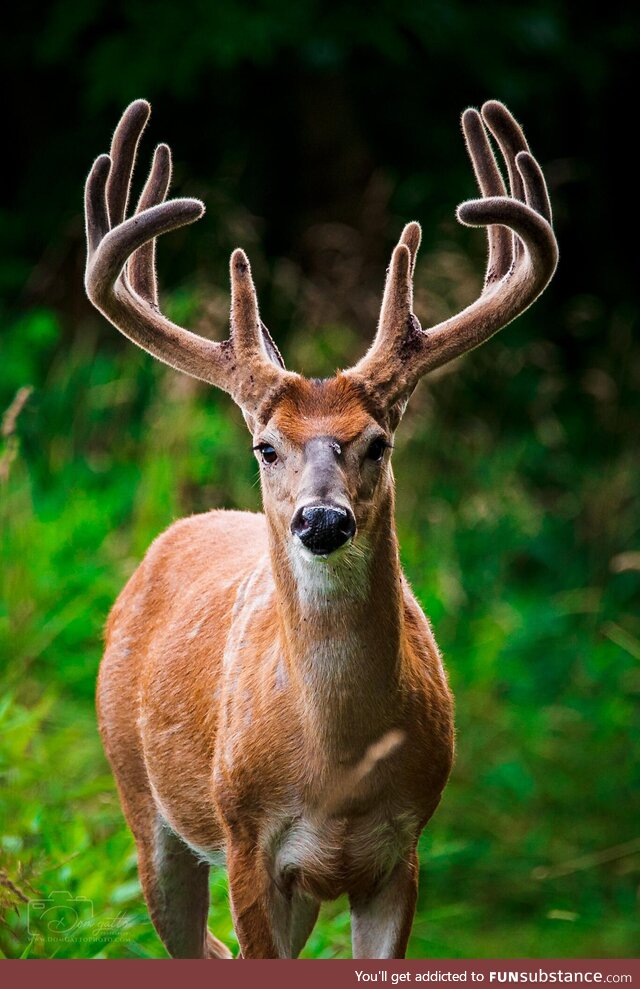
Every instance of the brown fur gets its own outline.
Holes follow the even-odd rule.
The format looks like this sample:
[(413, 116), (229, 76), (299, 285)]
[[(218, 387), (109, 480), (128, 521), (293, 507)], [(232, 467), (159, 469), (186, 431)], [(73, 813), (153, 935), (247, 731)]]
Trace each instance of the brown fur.
[[(413, 853), (418, 836), (438, 803), (452, 760), (453, 736), (451, 699), (431, 630), (400, 571), (393, 521), (393, 478), (386, 464), (364, 510), (351, 490), (361, 533), (369, 539), (372, 572), (366, 594), (356, 600), (341, 594), (327, 605), (302, 607), (287, 552), (289, 506), (273, 505), (265, 482), (265, 504), (274, 517), (219, 511), (179, 521), (157, 540), (119, 598), (110, 617), (98, 691), (101, 731), (141, 855), (141, 876), (154, 921), (171, 950), (171, 937), (156, 901), (152, 822), (165, 821), (176, 835), (205, 854), (226, 850), (234, 918), (245, 958), (287, 954), (271, 933), (274, 892), (269, 848), (279, 829), (296, 829), (300, 820), (312, 820), (327, 848), (278, 878), (285, 900), (296, 894), (318, 901), (347, 892), (355, 905), (371, 901), (390, 868), (376, 842), (382, 831), (395, 867)], [(266, 428), (297, 426), (286, 439), (299, 449), (318, 426), (348, 446), (372, 420), (359, 403), (354, 386), (337, 379), (321, 384), (306, 382), (285, 396)], [(333, 805), (343, 777), (360, 763), (370, 746), (394, 731), (401, 742)], [(410, 912), (393, 953), (403, 954), (415, 892), (401, 892), (397, 912)], [(313, 670), (314, 656), (325, 648), (336, 653), (335, 668)], [(347, 637), (354, 638), (342, 669), (340, 649)], [(405, 881), (412, 891), (418, 876), (413, 866)], [(200, 911), (200, 944), (205, 945), (204, 914)], [(336, 430), (331, 429), (333, 407), (337, 407)]]
[(363, 395), (345, 375), (339, 374), (334, 378), (320, 383), (300, 378), (284, 392), (273, 416), (274, 423), (293, 443), (302, 446), (315, 436), (330, 435), (341, 443), (348, 443), (361, 433), (372, 420), (363, 401)]

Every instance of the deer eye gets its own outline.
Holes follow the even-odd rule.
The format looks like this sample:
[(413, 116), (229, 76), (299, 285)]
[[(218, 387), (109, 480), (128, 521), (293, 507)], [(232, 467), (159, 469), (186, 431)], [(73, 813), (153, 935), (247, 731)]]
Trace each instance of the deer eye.
[(391, 445), (382, 437), (378, 437), (371, 442), (366, 454), (367, 459), (369, 459), (375, 462), (379, 462), (382, 460), (385, 450)]
[(254, 451), (259, 451), (263, 463), (268, 464), (272, 464), (276, 462), (278, 458), (277, 452), (272, 445), (265, 443), (260, 443), (254, 447)]

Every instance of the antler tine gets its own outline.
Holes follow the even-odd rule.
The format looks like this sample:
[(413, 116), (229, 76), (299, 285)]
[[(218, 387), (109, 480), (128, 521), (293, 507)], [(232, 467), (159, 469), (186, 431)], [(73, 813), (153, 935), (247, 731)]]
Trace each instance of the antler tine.
[[(469, 153), (483, 198), (461, 204), (457, 211), (458, 220), (468, 226), (488, 226), (489, 257), (484, 288), (479, 298), (460, 313), (424, 332), (414, 315), (401, 306), (390, 306), (391, 297), (386, 288), (378, 331), (372, 347), (362, 360), (350, 371), (383, 408), (406, 399), (421, 376), (482, 343), (524, 311), (542, 292), (554, 273), (558, 258), (557, 244), (551, 225), (551, 209), (542, 171), (530, 153), (522, 131), (507, 109), (496, 100), (483, 105), (482, 116), (472, 109), (465, 111), (462, 123)], [(506, 191), (485, 132), (485, 122), (497, 140), (506, 162), (510, 180), (510, 196)], [(404, 289), (404, 298), (411, 298), (410, 289)]]
[(370, 353), (379, 355), (374, 376), (378, 386), (385, 380), (384, 388), (393, 387), (392, 381), (385, 378), (388, 373), (396, 374), (397, 370), (392, 361), (385, 366), (384, 355), (392, 353), (396, 344), (400, 327), (404, 331), (409, 331), (415, 318), (412, 314), (413, 302), (413, 286), (412, 279), (416, 256), (421, 236), (420, 226), (416, 222), (406, 225), (399, 242), (394, 249), (387, 274), (376, 336)]
[(380, 331), (385, 337), (394, 333), (398, 325), (405, 325), (411, 314), (413, 304), (412, 267), (412, 255), (409, 248), (403, 240), (394, 249), (386, 281), (381, 312)]
[(515, 162), (517, 154), (522, 151), (529, 152), (529, 147), (522, 130), (506, 107), (500, 101), (492, 100), (484, 103), (481, 110), (482, 118), (495, 138), (501, 150), (507, 166), (512, 197), (524, 201), (524, 190), (522, 180)]
[[(462, 126), (467, 148), (481, 194), (485, 197), (506, 196), (507, 192), (486, 133), (482, 119), (477, 110), (470, 108), (462, 114)], [(513, 259), (513, 251), (512, 236), (506, 228), (501, 226), (490, 226), (487, 233), (489, 250), (485, 280), (485, 286), (500, 280), (510, 269)]]
[(415, 220), (406, 225), (401, 236), (399, 243), (405, 245), (409, 251), (411, 259), (411, 265), (410, 274), (413, 278), (417, 256), (421, 241), (422, 233), (420, 225)]
[[(133, 290), (155, 308), (158, 303), (157, 281), (155, 267), (155, 251), (156, 241), (153, 239), (141, 247), (131, 256), (127, 268), (128, 277)], [(160, 144), (155, 151), (152, 166), (135, 213), (139, 214), (165, 200), (171, 180), (172, 165), (170, 148), (165, 144)]]
[(224, 389), (249, 413), (257, 411), (267, 389), (282, 383), (282, 378), (289, 375), (268, 335), (264, 338), (248, 262), (243, 253), (245, 273), (232, 264), (232, 294), (234, 301), (231, 338), (221, 344), (199, 336), (171, 322), (158, 309), (155, 263), (155, 240), (161, 234), (198, 220), (204, 213), (204, 205), (196, 199), (176, 199), (165, 202), (171, 174), (171, 155), (167, 145), (158, 145), (151, 169), (134, 216), (125, 219), (132, 173), (137, 147), (150, 113), (149, 103), (139, 99), (127, 108), (115, 132), (110, 156), (102, 155), (94, 163), (86, 183), (85, 202), (88, 252), (85, 283), (88, 296), (97, 308), (128, 338), (170, 366)]
[(544, 176), (538, 163), (529, 151), (520, 151), (516, 157), (516, 165), (522, 177), (525, 188), (525, 198), (527, 203), (534, 211), (538, 213), (550, 224), (552, 223), (552, 209)]
[(95, 161), (89, 173), (85, 187), (85, 220), (88, 256), (88, 262), (94, 255), (102, 241), (109, 232), (110, 228), (105, 191), (106, 184), (111, 167), (111, 161), (108, 155), (102, 154)]
[(388, 349), (393, 347), (398, 328), (404, 326), (410, 318), (413, 304), (413, 288), (412, 279), (421, 238), (421, 228), (417, 222), (407, 224), (393, 253), (387, 273), (375, 344), (383, 349)]
[(109, 176), (106, 190), (108, 209), (111, 226), (114, 227), (123, 221), (126, 213), (132, 175), (138, 145), (151, 113), (151, 107), (147, 101), (140, 99), (130, 104), (122, 116), (113, 135), (110, 152), (112, 167)]
[(251, 353), (260, 342), (261, 335), (257, 299), (250, 266), (248, 259), (244, 251), (239, 248), (232, 253), (230, 261), (231, 287), (231, 322), (233, 339), (239, 357), (244, 357), (247, 353)]
[[(528, 145), (522, 130), (508, 110), (500, 101), (493, 100), (485, 102), (481, 111), (483, 119), (499, 146), (507, 167), (511, 197), (526, 202), (523, 180), (516, 163), (517, 155), (521, 152), (529, 152)], [(521, 256), (523, 249), (522, 244), (516, 236), (513, 240), (513, 251), (515, 261)]]

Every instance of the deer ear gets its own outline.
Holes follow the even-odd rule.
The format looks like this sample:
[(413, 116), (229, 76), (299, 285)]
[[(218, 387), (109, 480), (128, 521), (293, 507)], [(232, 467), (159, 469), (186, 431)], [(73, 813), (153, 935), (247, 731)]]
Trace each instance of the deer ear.
[(254, 435), (256, 428), (256, 419), (252, 414), (241, 407), (241, 411), (246, 425), (252, 437)]
[[(279, 368), (286, 370), (283, 358), (268, 329), (262, 320), (260, 320), (262, 339), (266, 353), (270, 361)], [(257, 424), (255, 415), (240, 406), (242, 414), (248, 429), (253, 437)]]
[(393, 433), (396, 430), (406, 410), (413, 388), (412, 389), (395, 402), (390, 408), (388, 412), (388, 422), (389, 428)]
[(268, 329), (261, 320), (261, 329), (264, 346), (268, 356), (272, 363), (281, 368), (286, 370), (284, 361)]

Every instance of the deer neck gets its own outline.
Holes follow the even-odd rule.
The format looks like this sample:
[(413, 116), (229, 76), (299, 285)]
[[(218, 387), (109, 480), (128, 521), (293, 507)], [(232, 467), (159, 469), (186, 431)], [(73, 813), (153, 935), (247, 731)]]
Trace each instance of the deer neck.
[(290, 539), (280, 539), (270, 526), (271, 555), (274, 578), (277, 588), (285, 661), (305, 711), (313, 739), (341, 752), (341, 762), (360, 757), (362, 748), (394, 726), (388, 723), (394, 691), (398, 690), (402, 625), (400, 564), (393, 515), (393, 494), (391, 490), (370, 532), (360, 534), (354, 545), (323, 560), (293, 546)]

